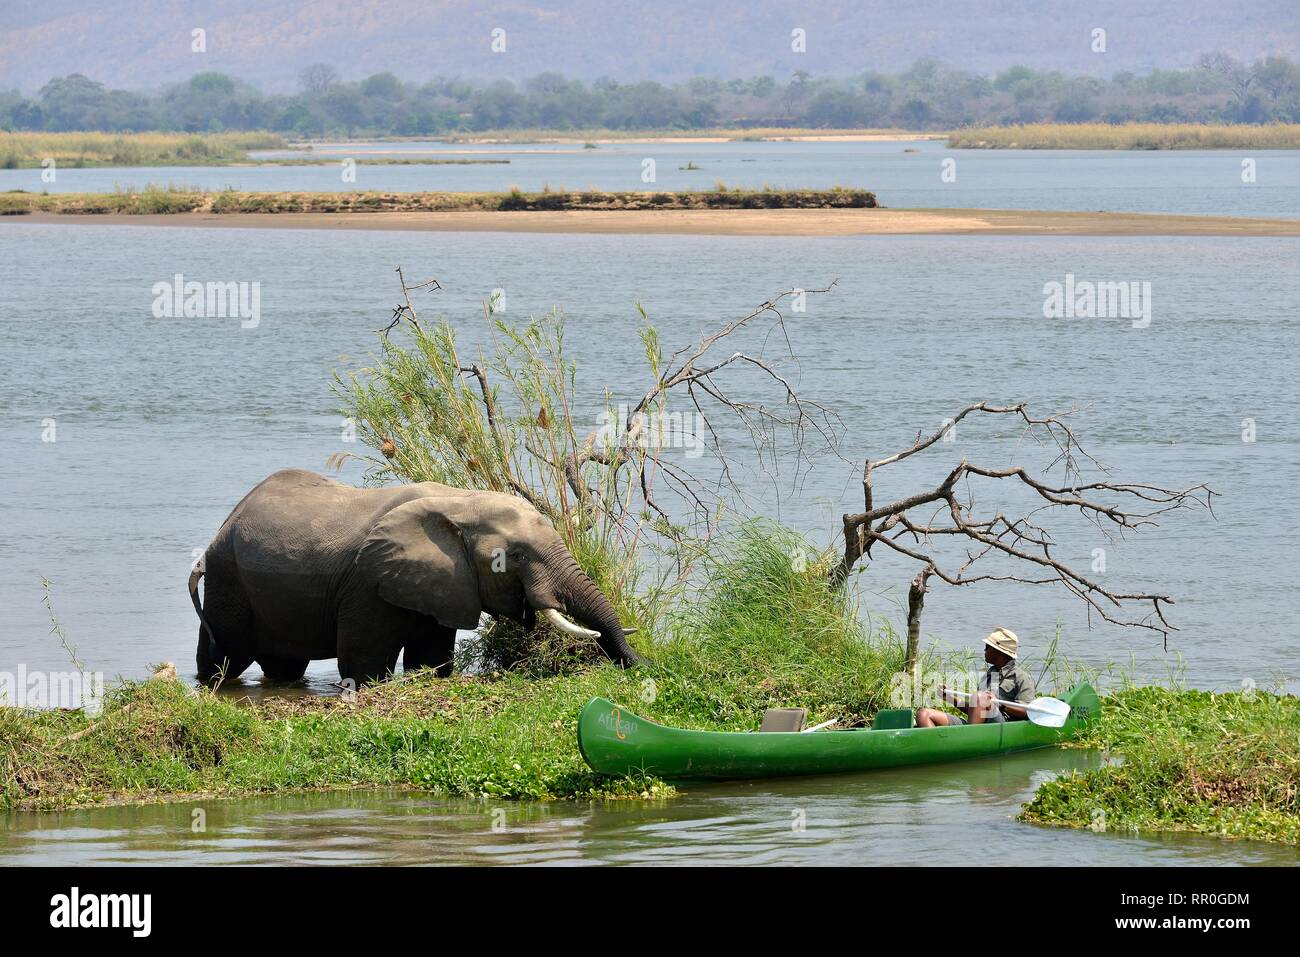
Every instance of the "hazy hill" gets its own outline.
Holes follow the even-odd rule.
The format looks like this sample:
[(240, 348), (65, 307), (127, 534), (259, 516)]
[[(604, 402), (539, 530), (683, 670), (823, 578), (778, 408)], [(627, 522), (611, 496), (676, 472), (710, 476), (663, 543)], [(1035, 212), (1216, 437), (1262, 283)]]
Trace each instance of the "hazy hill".
[[(801, 3), (743, 0), (727, 4), (664, 0), (348, 0), (229, 0), (220, 4), (190, 0), (45, 0), (40, 4), (0, 3), (0, 86), (33, 91), (51, 77), (79, 71), (114, 87), (147, 88), (207, 70), (225, 71), (271, 90), (296, 89), (299, 70), (315, 61), (333, 64), (346, 79), (387, 70), (409, 80), (442, 75), (521, 78), (551, 69), (578, 78), (675, 80), (697, 74), (731, 77), (769, 74), (783, 78), (799, 68), (815, 75), (902, 69), (920, 57), (934, 57), (954, 66), (988, 72), (1016, 63), (1105, 76), (1120, 70), (1189, 66), (1202, 51), (1221, 49), (1247, 59), (1270, 54), (1300, 55), (1300, 0), (1255, 0), (1243, 5), (1215, 0), (1095, 0), (1085, 6), (1076, 0), (868, 0)], [(1092, 28), (1107, 29), (1107, 53), (1089, 51)], [(191, 53), (191, 30), (207, 30), (207, 53)], [(791, 29), (807, 30), (807, 53), (790, 50)], [(490, 51), (492, 29), (506, 30), (506, 53)]]

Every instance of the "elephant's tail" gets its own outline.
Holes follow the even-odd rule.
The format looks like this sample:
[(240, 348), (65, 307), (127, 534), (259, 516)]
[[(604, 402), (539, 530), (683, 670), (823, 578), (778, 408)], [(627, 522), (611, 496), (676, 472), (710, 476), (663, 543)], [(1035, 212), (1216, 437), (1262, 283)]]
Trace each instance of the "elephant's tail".
[(198, 592), (198, 584), (204, 573), (202, 562), (198, 562), (192, 572), (188, 581), (188, 589), (195, 609), (201, 622), (202, 627), (207, 634), (210, 641), (216, 642), (212, 629), (205, 616)]

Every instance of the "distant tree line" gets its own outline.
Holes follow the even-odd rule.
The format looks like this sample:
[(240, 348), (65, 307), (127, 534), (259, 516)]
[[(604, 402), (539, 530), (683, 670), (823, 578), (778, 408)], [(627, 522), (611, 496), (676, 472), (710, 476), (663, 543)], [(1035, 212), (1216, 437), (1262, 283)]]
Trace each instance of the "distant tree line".
[(777, 126), (817, 128), (882, 127), (933, 129), (1034, 122), (1300, 122), (1300, 66), (1285, 57), (1268, 57), (1248, 64), (1223, 53), (1210, 53), (1189, 69), (1117, 74), (1108, 80), (1014, 66), (992, 77), (950, 68), (927, 58), (898, 74), (876, 73), (820, 78), (801, 71), (782, 81), (769, 76), (727, 80), (699, 77), (674, 85), (601, 79), (588, 84), (548, 71), (519, 84), (503, 80), (481, 84), (447, 77), (411, 84), (387, 72), (345, 83), (334, 68), (320, 63), (302, 71), (299, 93), (268, 95), (230, 76), (209, 71), (151, 94), (111, 89), (78, 73), (51, 80), (33, 98), (0, 90), (0, 128), (15, 130), (186, 131), (268, 130), (304, 137), (345, 134), (419, 136), (492, 129), (685, 129)]

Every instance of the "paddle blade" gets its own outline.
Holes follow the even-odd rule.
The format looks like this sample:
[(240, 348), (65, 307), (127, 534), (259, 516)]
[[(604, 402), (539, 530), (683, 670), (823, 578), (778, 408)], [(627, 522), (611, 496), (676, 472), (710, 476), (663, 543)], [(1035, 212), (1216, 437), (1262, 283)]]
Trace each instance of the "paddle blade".
[(1028, 704), (1021, 705), (1025, 710), (1030, 721), (1037, 725), (1054, 728), (1062, 727), (1068, 718), (1071, 708), (1069, 704), (1061, 700), (1049, 697), (1041, 697)]

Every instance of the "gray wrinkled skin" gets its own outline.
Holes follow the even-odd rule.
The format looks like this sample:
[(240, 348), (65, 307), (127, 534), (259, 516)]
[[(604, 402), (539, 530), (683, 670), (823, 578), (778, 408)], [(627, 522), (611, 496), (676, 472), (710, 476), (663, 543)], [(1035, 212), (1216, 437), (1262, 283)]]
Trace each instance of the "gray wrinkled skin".
[[(190, 588), (201, 618), (197, 663), (200, 680), (233, 679), (254, 662), (273, 680), (297, 680), (312, 660), (337, 658), (341, 677), (358, 685), (390, 675), (402, 652), (404, 668), (433, 667), (443, 676), (451, 672), (455, 630), (476, 628), (481, 613), (532, 622), (536, 613), (553, 608), (600, 635), (598, 642), (609, 658), (627, 667), (638, 662), (607, 599), (582, 571), (551, 524), (525, 500), (505, 494), (458, 489), (432, 482), (362, 490), (304, 470), (284, 470), (267, 477), (236, 506), (206, 550), (201, 571), (191, 577)], [(201, 607), (197, 593), (198, 578), (205, 580)]]

